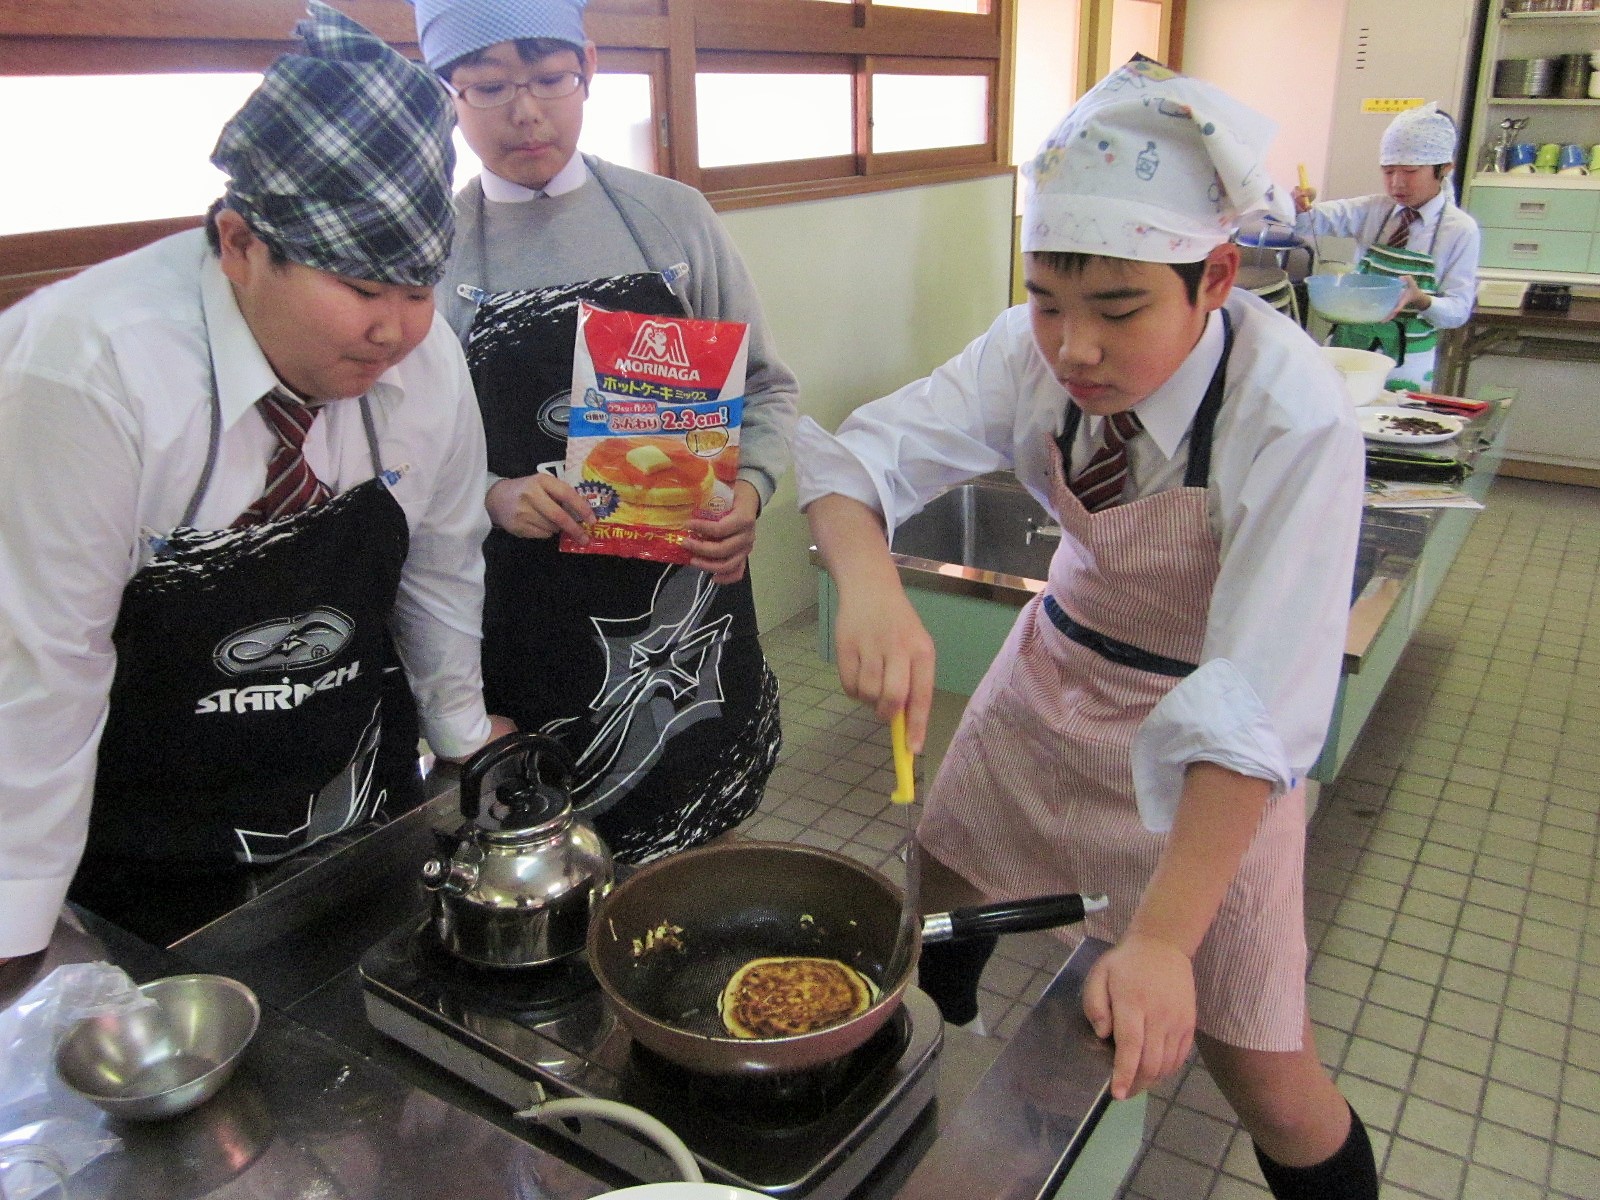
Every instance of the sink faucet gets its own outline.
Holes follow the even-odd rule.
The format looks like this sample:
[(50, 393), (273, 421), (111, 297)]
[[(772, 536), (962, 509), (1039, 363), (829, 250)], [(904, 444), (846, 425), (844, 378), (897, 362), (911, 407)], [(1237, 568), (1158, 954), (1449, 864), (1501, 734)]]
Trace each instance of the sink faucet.
[(1038, 521), (1030, 516), (1025, 521), (1026, 530), (1025, 537), (1025, 544), (1032, 545), (1036, 537), (1061, 538), (1063, 529), (1057, 524)]

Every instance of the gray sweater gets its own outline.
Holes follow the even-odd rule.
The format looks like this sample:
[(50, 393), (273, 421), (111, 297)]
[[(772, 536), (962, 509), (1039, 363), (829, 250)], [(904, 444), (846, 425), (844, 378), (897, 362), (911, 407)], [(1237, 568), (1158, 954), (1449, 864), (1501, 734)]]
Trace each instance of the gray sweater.
[(440, 310), (465, 343), (475, 306), (456, 292), (463, 282), (489, 291), (540, 288), (688, 263), (689, 276), (673, 285), (696, 318), (746, 322), (750, 331), (746, 398), (740, 440), (740, 476), (756, 488), (765, 506), (790, 462), (790, 443), (797, 412), (798, 384), (778, 357), (750, 274), (709, 204), (699, 192), (683, 184), (585, 156), (591, 173), (602, 176), (626, 211), (648, 253), (648, 262), (613, 205), (594, 178), (568, 193), (516, 203), (485, 203), (480, 180), (474, 179), (456, 196), (458, 223), (452, 255), (436, 293)]

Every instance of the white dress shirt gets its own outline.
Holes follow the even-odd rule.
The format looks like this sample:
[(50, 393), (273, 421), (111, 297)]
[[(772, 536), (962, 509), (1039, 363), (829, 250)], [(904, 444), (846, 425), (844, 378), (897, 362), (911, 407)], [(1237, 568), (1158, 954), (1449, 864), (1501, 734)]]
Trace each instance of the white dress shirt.
[[(1141, 727), (1133, 748), (1136, 785), (1164, 793), (1137, 796), (1142, 813), (1169, 815), (1176, 807), (1184, 764), (1207, 760), (1287, 788), (1316, 762), (1332, 710), (1344, 648), (1364, 485), (1364, 445), (1340, 378), (1301, 329), (1252, 295), (1236, 290), (1226, 305), (1236, 327), (1223, 405), (1215, 427), (1207, 505), (1221, 551), (1221, 568), (1211, 599), (1200, 669), (1178, 684)], [(946, 489), (985, 472), (1009, 469), (1050, 512), (1050, 449), (1070, 400), (1034, 347), (1026, 305), (1003, 312), (987, 332), (927, 378), (856, 410), (832, 437), (807, 418), (797, 432), (795, 458), (801, 507), (830, 492), (851, 496), (883, 515), (893, 529)], [(1134, 497), (1182, 486), (1188, 456), (1188, 431), (1223, 347), (1222, 319), (1214, 312), (1198, 344), (1169, 381), (1135, 407), (1148, 435), (1128, 444)], [(1100, 418), (1080, 420), (1070, 471), (1082, 466), (1100, 439)]]
[[(84, 846), (99, 742), (116, 662), (111, 637), (124, 587), (148, 558), (147, 539), (177, 527), (201, 476), (208, 449), (213, 361), (222, 425), (216, 464), (193, 525), (222, 529), (262, 493), (275, 439), (253, 405), (279, 382), (246, 325), (216, 258), (198, 230), (173, 236), (39, 292), (0, 315), (0, 764), (0, 957), (32, 952), (45, 944)], [(443, 755), (463, 755), (485, 742), (490, 730), (481, 695), (479, 643), (481, 637), (484, 437), (460, 343), (437, 316), (423, 344), (376, 383), (369, 396), (383, 467), (404, 472), (391, 491), (407, 517), (411, 542), (391, 623), (431, 747)], [(373, 477), (359, 401), (342, 399), (322, 406), (303, 447), (308, 464), (336, 494)]]
[[(1442, 191), (1418, 210), (1419, 218), (1408, 231), (1405, 249), (1433, 256), (1437, 291), (1428, 307), (1418, 313), (1421, 319), (1439, 329), (1455, 328), (1467, 323), (1475, 303), (1481, 244), (1480, 228), (1471, 216), (1454, 203), (1448, 191)], [(1381, 194), (1350, 199), (1321, 202), (1296, 217), (1295, 231), (1302, 235), (1321, 235), (1355, 238), (1363, 249), (1381, 242), (1395, 227), (1397, 204), (1389, 195)]]

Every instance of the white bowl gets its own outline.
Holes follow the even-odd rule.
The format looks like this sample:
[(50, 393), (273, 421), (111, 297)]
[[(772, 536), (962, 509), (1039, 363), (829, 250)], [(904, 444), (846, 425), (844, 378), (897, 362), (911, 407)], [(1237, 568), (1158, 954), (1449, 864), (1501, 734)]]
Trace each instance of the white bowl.
[(1375, 352), (1345, 347), (1322, 347), (1321, 352), (1341, 373), (1352, 403), (1357, 406), (1370, 404), (1382, 394), (1389, 371), (1396, 365), (1395, 360)]

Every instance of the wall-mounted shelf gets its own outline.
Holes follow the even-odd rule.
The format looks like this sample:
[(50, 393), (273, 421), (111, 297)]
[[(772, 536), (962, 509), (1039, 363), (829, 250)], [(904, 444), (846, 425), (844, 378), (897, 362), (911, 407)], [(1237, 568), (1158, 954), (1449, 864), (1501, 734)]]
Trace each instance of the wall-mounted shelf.
[(1496, 106), (1587, 107), (1600, 107), (1600, 98), (1571, 99), (1563, 98), (1543, 98), (1499, 97), (1488, 97), (1487, 103)]

